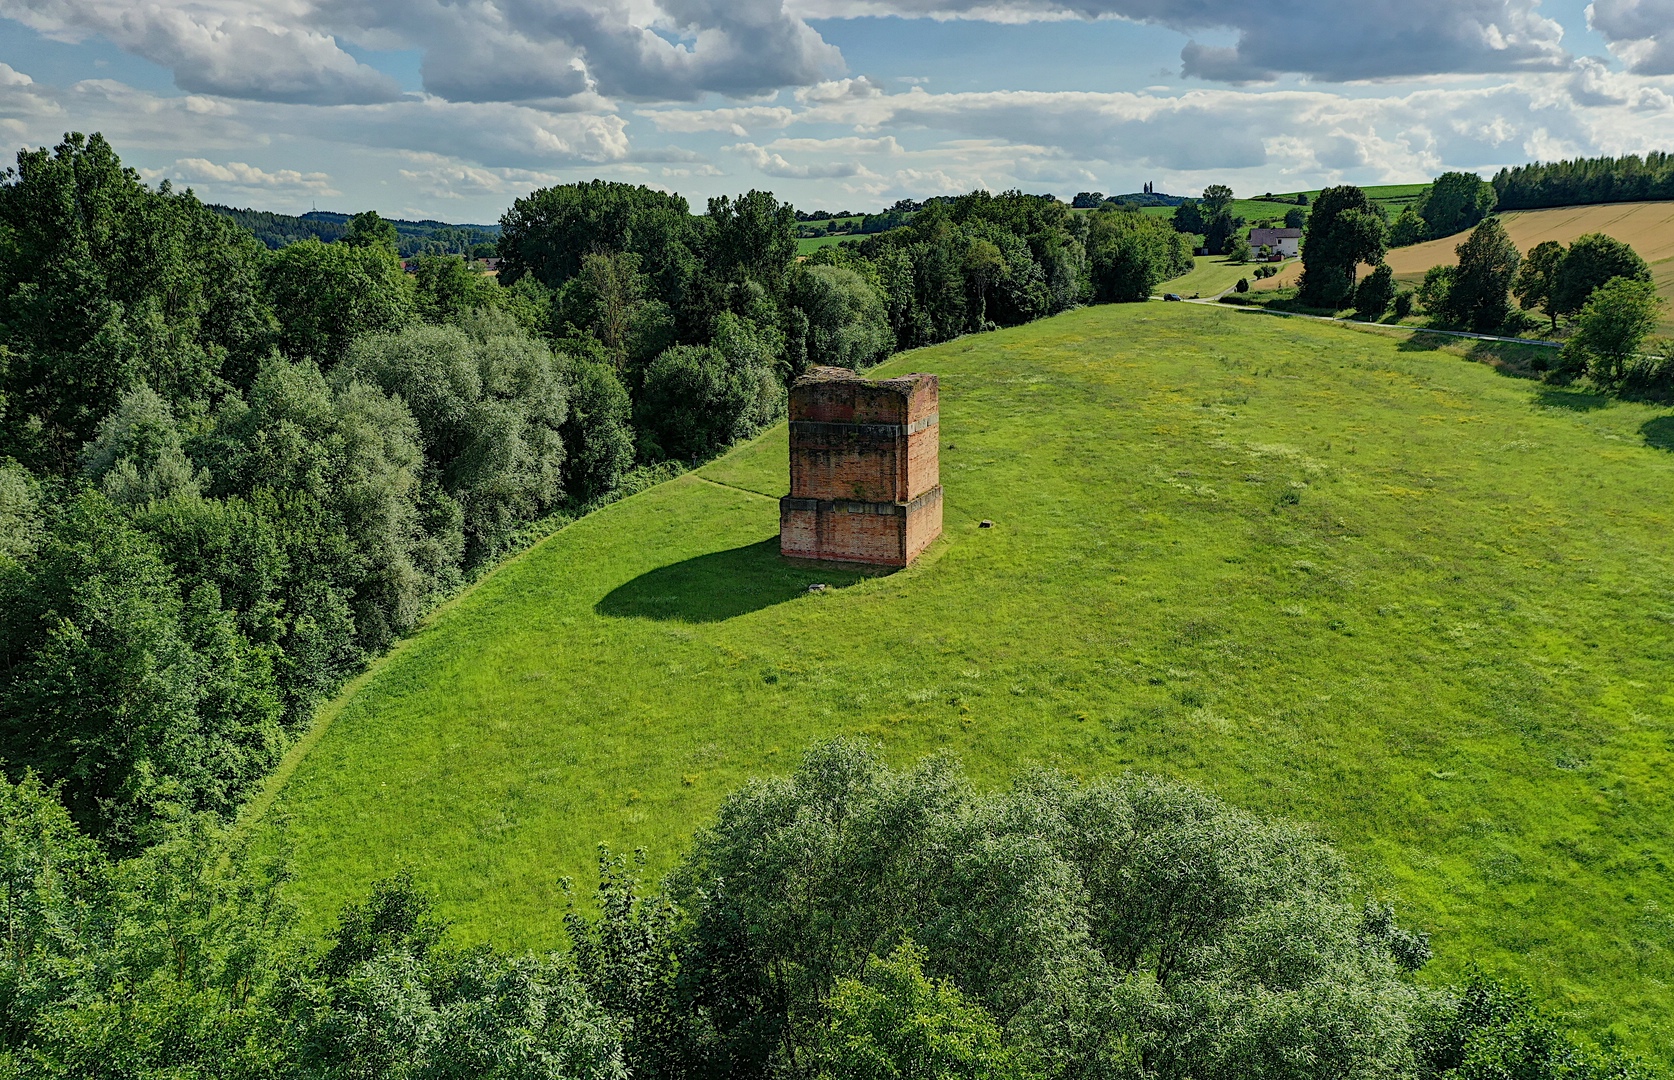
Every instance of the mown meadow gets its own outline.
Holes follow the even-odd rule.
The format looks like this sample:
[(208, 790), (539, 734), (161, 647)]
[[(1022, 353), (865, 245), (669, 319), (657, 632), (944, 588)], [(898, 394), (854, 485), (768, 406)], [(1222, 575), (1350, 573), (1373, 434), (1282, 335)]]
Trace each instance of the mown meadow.
[(1234, 288), (1239, 279), (1249, 279), (1254, 283), (1256, 266), (1248, 263), (1236, 263), (1223, 256), (1200, 256), (1194, 256), (1194, 268), (1182, 276), (1165, 281), (1156, 287), (1158, 293), (1173, 293), (1189, 297), (1197, 296), (1214, 297)]
[(1433, 979), (1456, 977), (1469, 962), (1525, 978), (1579, 1027), (1657, 1054), (1674, 1040), (1674, 811), (1666, 782), (1674, 761), (1674, 414), (1512, 378), (1464, 354), (1389, 335), (1187, 304), (1103, 306), (900, 355), (876, 373), (938, 374), (947, 534), (913, 568), (886, 576), (787, 564), (777, 555), (777, 497), (787, 489), (783, 426), (697, 470), (583, 519), (505, 565), (437, 615), (328, 707), (245, 816), (264, 846), (289, 851), (295, 896), (320, 926), (376, 878), (407, 867), (465, 939), (545, 947), (562, 938), (563, 878), (590, 894), (598, 843), (647, 849), (652, 870), (669, 866), (726, 793), (754, 775), (788, 772), (811, 741), (845, 733), (875, 740), (896, 763), (945, 748), (989, 783), (1029, 762), (1087, 777), (1136, 769), (1186, 779), (1243, 806), (1309, 824), (1348, 854), (1370, 891), (1434, 937)]

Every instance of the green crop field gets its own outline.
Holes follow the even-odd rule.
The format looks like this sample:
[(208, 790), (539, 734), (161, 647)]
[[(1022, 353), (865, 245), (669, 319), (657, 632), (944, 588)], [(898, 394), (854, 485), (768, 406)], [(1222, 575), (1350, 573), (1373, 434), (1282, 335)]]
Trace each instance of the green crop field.
[[(1373, 202), (1383, 205), (1392, 219), (1407, 204), (1416, 202), (1432, 186), (1426, 182), (1421, 184), (1366, 186), (1361, 188)], [(1312, 203), (1322, 192), (1317, 189), (1306, 193)]]
[(504, 566), (437, 616), (334, 703), (249, 815), (262, 844), (290, 850), (294, 895), (318, 924), (375, 878), (406, 866), (433, 892), (461, 938), (540, 947), (559, 941), (563, 876), (590, 890), (596, 843), (649, 849), (652, 868), (667, 867), (727, 791), (754, 776), (788, 771), (808, 742), (843, 732), (877, 740), (895, 762), (951, 749), (986, 783), (1033, 762), (1085, 776), (1139, 768), (1188, 779), (1245, 806), (1310, 824), (1341, 847), (1372, 890), (1435, 938), (1431, 978), (1455, 976), (1469, 960), (1523, 976), (1578, 1026), (1660, 1053), (1674, 1041), (1674, 414), (1523, 381), (1421, 339), (1183, 304), (1103, 306), (903, 355), (878, 374), (938, 373), (947, 535), (910, 570), (879, 576), (787, 565), (776, 553), (777, 497), (787, 489), (784, 427), (690, 474), (593, 514)]
[[(1252, 224), (1268, 221), (1280, 222), (1289, 211), (1296, 208), (1295, 200), (1297, 193), (1275, 194), (1272, 200), (1242, 198), (1234, 200), (1229, 206), (1230, 212)], [(1369, 186), (1362, 189), (1373, 202), (1383, 207), (1392, 221), (1408, 203), (1415, 203), (1428, 188), (1429, 184)], [(1174, 207), (1144, 207), (1141, 212), (1154, 216), (1172, 219)], [(1307, 193), (1311, 205), (1321, 192), (1315, 189)]]
[(797, 239), (797, 254), (802, 255), (809, 255), (820, 248), (847, 241), (859, 241), (864, 238), (859, 234), (840, 234), (816, 237), (803, 237)]

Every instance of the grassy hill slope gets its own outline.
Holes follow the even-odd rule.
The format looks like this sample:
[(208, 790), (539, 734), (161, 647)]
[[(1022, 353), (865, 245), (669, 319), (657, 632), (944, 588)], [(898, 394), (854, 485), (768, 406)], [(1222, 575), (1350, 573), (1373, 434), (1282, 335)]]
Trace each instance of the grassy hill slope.
[(837, 244), (847, 241), (859, 241), (865, 238), (858, 234), (839, 234), (817, 237), (801, 237), (797, 239), (797, 254), (804, 256), (811, 255), (820, 248)]
[[(1271, 199), (1236, 198), (1228, 209), (1235, 215), (1251, 223), (1266, 221), (1281, 221), (1289, 211), (1296, 208), (1296, 194), (1308, 194), (1310, 205), (1321, 195), (1320, 189), (1304, 193), (1277, 194)], [(1417, 201), (1430, 185), (1425, 184), (1367, 186), (1362, 188), (1372, 201), (1382, 206), (1392, 219), (1408, 204)], [(1172, 218), (1174, 207), (1143, 207), (1141, 212), (1150, 216)]]
[(1047, 763), (1083, 775), (1141, 768), (1188, 779), (1246, 806), (1315, 824), (1350, 856), (1375, 891), (1399, 898), (1405, 917), (1436, 934), (1438, 976), (1474, 959), (1522, 974), (1586, 1027), (1617, 1020), (1623, 1036), (1644, 1049), (1674, 1043), (1674, 799), (1674, 418), (1648, 406), (1614, 403), (1505, 378), (1483, 365), (1351, 328), (1159, 303), (1095, 308), (898, 357), (882, 373), (939, 373), (947, 536), (910, 570), (881, 577), (787, 566), (776, 556), (777, 497), (787, 485), (783, 427), (701, 470), (588, 517), (502, 568), (407, 642), (332, 708), (328, 725), (285, 764), (260, 830), (292, 849), (296, 896), (321, 923), (373, 878), (409, 866), (466, 938), (543, 946), (559, 939), (560, 875), (590, 886), (595, 843), (649, 847), (654, 867), (666, 866), (725, 792), (752, 776), (785, 771), (808, 741), (842, 732), (874, 738), (898, 761), (949, 748), (991, 782), (1025, 762)]
[[(1654, 267), (1661, 294), (1671, 302), (1664, 312), (1663, 333), (1674, 333), (1674, 249), (1674, 202), (1644, 202), (1570, 207), (1506, 213), (1502, 218), (1510, 237), (1525, 254), (1537, 244), (1549, 240), (1567, 244), (1586, 234), (1600, 232), (1629, 244)], [(1456, 248), (1465, 236), (1457, 236), (1392, 250), (1386, 258), (1399, 280), (1418, 281), (1431, 266), (1457, 263)]]
[(1255, 264), (1236, 264), (1221, 256), (1194, 256), (1194, 269), (1186, 274), (1162, 283), (1153, 290), (1153, 294), (1174, 293), (1189, 297), (1196, 295), (1213, 297), (1233, 288), (1240, 278), (1254, 280)]

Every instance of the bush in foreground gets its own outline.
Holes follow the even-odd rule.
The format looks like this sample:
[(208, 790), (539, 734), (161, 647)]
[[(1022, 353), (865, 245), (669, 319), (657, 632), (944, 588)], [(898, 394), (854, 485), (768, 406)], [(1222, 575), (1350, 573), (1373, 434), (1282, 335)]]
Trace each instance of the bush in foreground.
[(169, 836), (130, 860), (112, 861), (73, 824), (52, 791), (31, 777), (0, 785), (0, 1077), (341, 1078), (920, 1077), (1184, 1079), (1190, 1077), (1625, 1080), (1651, 1075), (1632, 1061), (1578, 1047), (1525, 991), (1474, 972), (1461, 988), (1427, 991), (1411, 979), (1430, 954), (1424, 937), (1400, 928), (1388, 906), (1367, 901), (1330, 847), (1298, 828), (1258, 819), (1176, 782), (1136, 776), (1081, 783), (1050, 772), (1028, 772), (1003, 793), (978, 792), (946, 756), (892, 771), (865, 746), (841, 741), (813, 748), (794, 776), (751, 783), (728, 798), (659, 895), (642, 896), (628, 863), (603, 853), (597, 917), (566, 914), (570, 952), (515, 956), (457, 945), (406, 876), (376, 884), (365, 902), (348, 906), (324, 943), (310, 942), (283, 896), (283, 866), (257, 858), (209, 814), (178, 818)]
[(1619, 386), (1633, 369), (1643, 346), (1658, 324), (1663, 303), (1652, 283), (1628, 277), (1617, 277), (1598, 287), (1581, 311), (1575, 333), (1565, 345), (1562, 362), (1566, 373), (1573, 375), (1584, 373), (1603, 386)]
[(1360, 281), (1355, 291), (1354, 304), (1357, 318), (1370, 321), (1379, 319), (1387, 312), (1395, 299), (1396, 291), (1391, 267), (1385, 263), (1378, 265), (1373, 272)]

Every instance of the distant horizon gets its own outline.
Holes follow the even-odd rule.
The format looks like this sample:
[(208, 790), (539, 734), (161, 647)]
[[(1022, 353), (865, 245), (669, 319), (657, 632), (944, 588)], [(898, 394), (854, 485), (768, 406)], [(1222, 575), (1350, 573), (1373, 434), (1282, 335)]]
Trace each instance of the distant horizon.
[(595, 177), (681, 192), (697, 206), (710, 196), (766, 189), (800, 207), (871, 207), (976, 189), (1042, 191), (1197, 192), (1216, 182), (1242, 193), (1421, 183), (1445, 171), (1493, 172), (1523, 163), (1664, 149), (1674, 125), (1674, 25), (1639, 0), (1408, 0), (1393, 21), (1385, 5), (1260, 5), (1206, 0), (1184, 9), (1138, 0), (762, 0), (736, 5), (694, 5), (665, 0), (535, 0), (515, 6), (477, 0), (444, 6), (271, 4), (254, 0), (161, 0), (138, 8), (125, 0), (68, 0), (50, 5), (10, 5), (0, 23), (0, 135), (14, 147), (54, 145), (66, 130), (101, 131), (146, 181), (190, 185), (207, 201), (298, 215), (319, 202), (370, 208), (391, 219), (487, 221), (528, 190)]
[[(212, 209), (224, 209), (255, 213), (266, 213), (302, 219), (315, 215), (346, 219), (375, 207), (344, 210), (313, 207), (306, 211), (288, 212), (251, 204), (242, 206), (204, 199), (199, 199)], [(486, 230), (497, 230), (502, 228), (497, 218), (494, 222), (474, 222), (452, 221), (436, 218), (407, 218), (391, 216), (379, 210), (380, 217), (395, 224), (418, 225), (438, 225), (459, 228)], [(1202, 194), (1187, 194), (1156, 191), (1150, 192), (1124, 192), (1104, 193), (1107, 200), (1121, 200), (1131, 197), (1149, 196), (1164, 199), (1198, 200)], [(1236, 198), (1249, 201), (1267, 198), (1293, 197), (1300, 194), (1315, 194), (1319, 188), (1284, 192), (1269, 191), (1258, 194), (1235, 193)], [(873, 209), (857, 209), (853, 206), (842, 207), (858, 215), (873, 215), (887, 212), (890, 203)], [(1065, 203), (1070, 203), (1075, 196), (1054, 192), (1023, 192), (1027, 195), (1051, 196)], [(835, 214), (835, 208), (795, 206), (797, 210), (810, 213), (825, 211)], [(1364, 185), (1365, 190), (1373, 192), (1386, 187), (1409, 187), (1413, 184)], [(698, 203), (688, 197), (694, 215), (704, 212)], [(586, 183), (589, 178), (579, 178), (566, 183)], [(912, 201), (922, 202), (937, 195)]]

